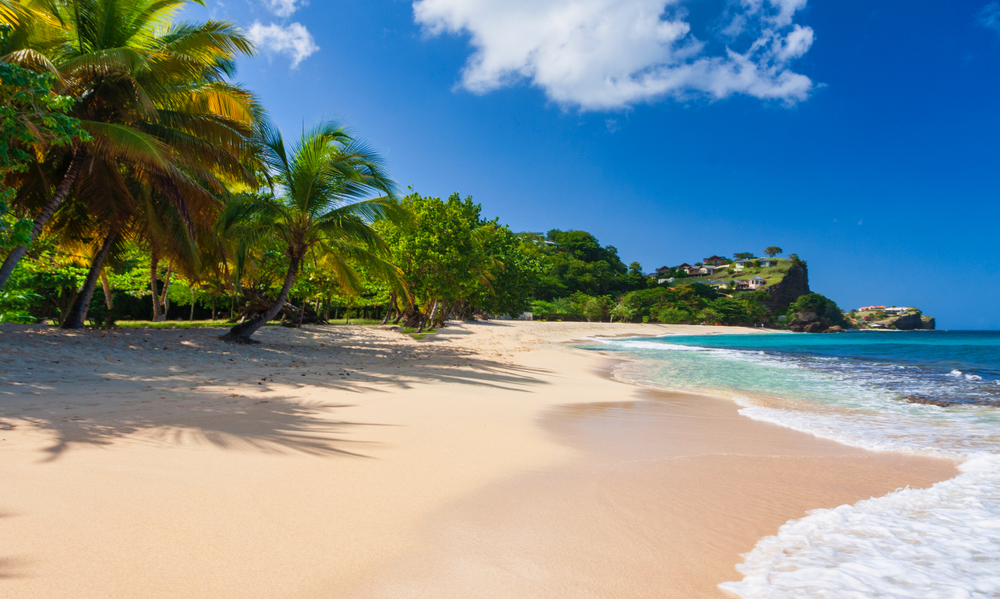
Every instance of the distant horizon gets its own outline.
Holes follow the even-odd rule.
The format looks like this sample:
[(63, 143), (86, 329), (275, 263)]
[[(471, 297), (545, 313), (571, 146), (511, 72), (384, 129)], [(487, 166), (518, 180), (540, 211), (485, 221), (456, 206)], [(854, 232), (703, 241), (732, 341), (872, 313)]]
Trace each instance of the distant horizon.
[[(686, 255), (711, 255), (721, 245), (739, 248), (778, 245), (810, 262), (810, 285), (845, 307), (877, 301), (915, 304), (941, 321), (966, 330), (1000, 330), (1000, 289), (989, 260), (1000, 211), (995, 173), (1000, 172), (1000, 80), (1000, 4), (983, 0), (942, 3), (893, 1), (874, 7), (859, 1), (831, 4), (784, 0), (729, 12), (712, 3), (663, 4), (665, 11), (652, 21), (640, 1), (622, 3), (610, 24), (647, 32), (630, 39), (611, 29), (588, 46), (567, 37), (565, 54), (554, 54), (544, 24), (571, 3), (544, 0), (508, 13), (466, 0), (345, 2), (331, 5), (290, 0), (248, 0), (238, 5), (207, 0), (207, 6), (188, 8), (181, 17), (229, 19), (248, 30), (262, 46), (260, 57), (240, 61), (237, 79), (260, 94), (277, 124), (289, 133), (335, 116), (382, 152), (396, 181), (429, 196), (470, 195), (514, 231), (581, 229), (616, 247), (624, 260), (652, 269)], [(594, 2), (576, 25), (584, 42), (612, 2)], [(530, 21), (542, 29), (504, 46), (509, 29)], [(767, 49), (747, 53), (756, 39)]]

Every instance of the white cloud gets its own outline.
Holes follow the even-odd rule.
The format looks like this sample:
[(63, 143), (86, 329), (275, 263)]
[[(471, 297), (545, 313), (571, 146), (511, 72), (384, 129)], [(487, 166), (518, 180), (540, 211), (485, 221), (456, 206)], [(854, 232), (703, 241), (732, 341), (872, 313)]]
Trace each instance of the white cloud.
[(292, 68), (296, 68), (304, 59), (319, 50), (312, 36), (304, 26), (297, 22), (284, 26), (273, 23), (266, 26), (256, 20), (247, 31), (248, 37), (260, 48), (289, 56), (292, 60)]
[(983, 26), (999, 34), (1000, 34), (1000, 2), (992, 2), (984, 7), (980, 12), (978, 16), (978, 22)]
[(548, 97), (562, 105), (588, 110), (617, 109), (667, 96), (680, 97), (703, 94), (716, 99), (736, 94), (793, 102), (805, 99), (813, 87), (811, 79), (790, 70), (789, 62), (803, 55), (814, 41), (813, 29), (792, 23), (796, 12), (803, 8), (807, 0), (733, 0), (727, 15), (730, 24), (722, 32), (729, 44), (742, 44), (743, 52), (728, 47), (713, 54), (708, 51), (709, 44), (694, 37), (677, 0), (441, 0), (413, 0), (415, 19), (429, 34), (469, 34), (474, 51), (462, 73), (461, 86), (475, 93), (484, 93), (525, 80), (544, 90)]
[(261, 0), (270, 11), (279, 17), (286, 18), (290, 16), (300, 8), (304, 7), (308, 4), (307, 0)]

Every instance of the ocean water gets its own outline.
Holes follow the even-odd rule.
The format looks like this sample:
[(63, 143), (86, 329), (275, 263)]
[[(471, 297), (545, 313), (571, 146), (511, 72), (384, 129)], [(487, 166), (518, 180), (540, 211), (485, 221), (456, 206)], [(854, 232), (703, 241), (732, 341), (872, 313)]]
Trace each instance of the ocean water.
[(732, 397), (747, 416), (863, 448), (949, 458), (960, 461), (961, 475), (925, 490), (902, 489), (888, 495), (833, 509), (814, 510), (806, 517), (786, 523), (775, 536), (762, 539), (737, 568), (744, 577), (720, 586), (745, 598), (868, 598), (872, 597), (943, 598), (1000, 597), (1000, 333), (996, 332), (856, 332), (834, 335), (799, 334), (597, 339), (583, 347), (621, 353), (626, 359), (614, 372), (623, 381), (651, 387), (711, 392)]

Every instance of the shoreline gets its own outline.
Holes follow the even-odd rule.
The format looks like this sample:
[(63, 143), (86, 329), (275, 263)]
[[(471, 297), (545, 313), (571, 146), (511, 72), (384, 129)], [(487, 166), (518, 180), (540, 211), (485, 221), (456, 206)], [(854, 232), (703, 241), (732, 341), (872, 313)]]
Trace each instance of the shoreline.
[[(572, 461), (545, 471), (520, 475), (471, 494), (425, 523), (422, 553), (385, 564), (379, 581), (344, 597), (463, 597), (468, 592), (480, 597), (556, 597), (571, 589), (585, 597), (734, 597), (718, 585), (743, 578), (736, 568), (761, 539), (772, 535), (790, 520), (805, 517), (810, 510), (835, 507), (889, 494), (904, 487), (926, 488), (960, 474), (955, 460), (863, 449), (737, 414), (740, 407), (733, 399), (712, 391), (662, 390), (614, 378), (612, 368), (628, 359), (593, 351), (600, 361), (588, 371), (611, 383), (632, 388), (627, 399), (557, 405), (539, 416), (539, 425), (580, 454)], [(636, 408), (652, 408), (651, 415), (662, 417), (657, 408), (664, 404), (705, 410), (707, 400), (709, 417), (730, 426), (721, 436), (732, 439), (734, 431), (757, 430), (751, 441), (766, 450), (759, 455), (745, 447), (715, 455), (702, 448), (664, 455), (661, 441), (648, 438), (664, 431), (656, 424), (623, 431), (617, 416), (595, 426), (594, 419), (615, 411), (634, 414)], [(569, 413), (586, 430), (570, 436), (560, 428)], [(737, 502), (718, 499), (734, 481), (741, 486)], [(679, 477), (688, 485), (671, 495), (663, 490), (676, 486)], [(667, 542), (650, 542), (650, 529), (658, 531)], [(639, 434), (641, 447), (622, 451), (621, 443), (635, 443)], [(670, 413), (670, 417), (688, 424), (689, 414)], [(607, 554), (618, 556), (622, 563), (605, 564)], [(589, 351), (561, 345), (588, 358)], [(770, 498), (775, 490), (783, 495), (778, 501)], [(679, 433), (676, 421), (667, 428)]]
[[(629, 584), (675, 584), (679, 588), (707, 588), (734, 577), (740, 545), (791, 513), (822, 506), (814, 497), (849, 498), (894, 484), (932, 482), (931, 461), (888, 470), (884, 461), (842, 455), (810, 436), (738, 416), (730, 399), (707, 403), (699, 396), (646, 396), (598, 373), (607, 358), (561, 345), (567, 340), (613, 332), (628, 334), (693, 333), (705, 326), (494, 322), (452, 324), (427, 343), (375, 327), (351, 326), (264, 329), (261, 346), (235, 348), (217, 343), (213, 331), (160, 329), (74, 332), (11, 326), (0, 327), (0, 452), (0, 473), (8, 490), (0, 500), (0, 526), (9, 540), (0, 554), (0, 595), (49, 598), (130, 597), (406, 597), (423, 588), (426, 596), (545, 597), (576, 590), (576, 596), (639, 596)], [(724, 502), (727, 481), (761, 469), (789, 484), (792, 474), (813, 481), (809, 498), (784, 490), (778, 508), (765, 501), (766, 525), (749, 520), (743, 507)], [(681, 519), (701, 492), (714, 512), (737, 517), (740, 543), (720, 533), (716, 522)], [(708, 574), (647, 571), (688, 552), (730, 574), (712, 584)], [(833, 458), (860, 469), (866, 481), (843, 481), (817, 465)], [(709, 450), (712, 443), (732, 444), (743, 420), (752, 430), (746, 444)], [(795, 465), (781, 457), (797, 450), (804, 455)]]

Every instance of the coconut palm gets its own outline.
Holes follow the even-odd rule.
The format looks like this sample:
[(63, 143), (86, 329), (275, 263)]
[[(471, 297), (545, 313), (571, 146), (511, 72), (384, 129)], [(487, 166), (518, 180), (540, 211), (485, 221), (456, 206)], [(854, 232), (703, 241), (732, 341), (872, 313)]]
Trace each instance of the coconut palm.
[[(77, 118), (92, 140), (52, 151), (38, 166), (19, 175), (17, 207), (36, 215), (30, 239), (36, 239), (68, 197), (97, 207), (92, 210), (99, 213), (112, 203), (118, 223), (107, 223), (106, 233), (124, 234), (139, 202), (132, 196), (137, 189), (149, 189), (156, 201), (170, 203), (188, 225), (213, 222), (219, 205), (213, 195), (236, 183), (256, 185), (254, 171), (260, 167), (253, 132), (262, 112), (252, 94), (224, 79), (233, 74), (236, 55), (253, 53), (252, 43), (237, 29), (227, 23), (171, 24), (171, 16), (189, 0), (48, 0), (44, 2), (21, 2), (38, 11), (48, 10), (55, 27), (22, 17), (3, 38), (2, 59), (46, 68), (58, 74), (61, 84), (60, 93), (77, 100), (70, 114)], [(0, 288), (28, 249), (20, 245), (8, 255), (0, 271)], [(62, 36), (59, 44), (52, 43), (54, 29)]]
[(386, 280), (402, 296), (407, 297), (400, 271), (386, 259), (389, 250), (372, 225), (377, 220), (405, 221), (407, 213), (399, 205), (395, 196), (395, 185), (386, 174), (381, 157), (335, 123), (325, 123), (304, 134), (289, 152), (279, 131), (265, 127), (263, 134), (265, 157), (277, 188), (270, 194), (245, 194), (229, 205), (220, 219), (221, 236), (235, 240), (234, 259), (240, 263), (240, 255), (269, 239), (278, 239), (285, 250), (288, 264), (282, 287), (270, 308), (235, 326), (221, 338), (233, 343), (250, 343), (252, 334), (279, 313), (286, 301), (304, 259), (310, 256), (334, 273), (345, 290), (356, 293), (360, 286), (359, 276), (352, 265), (363, 265), (368, 272)]

